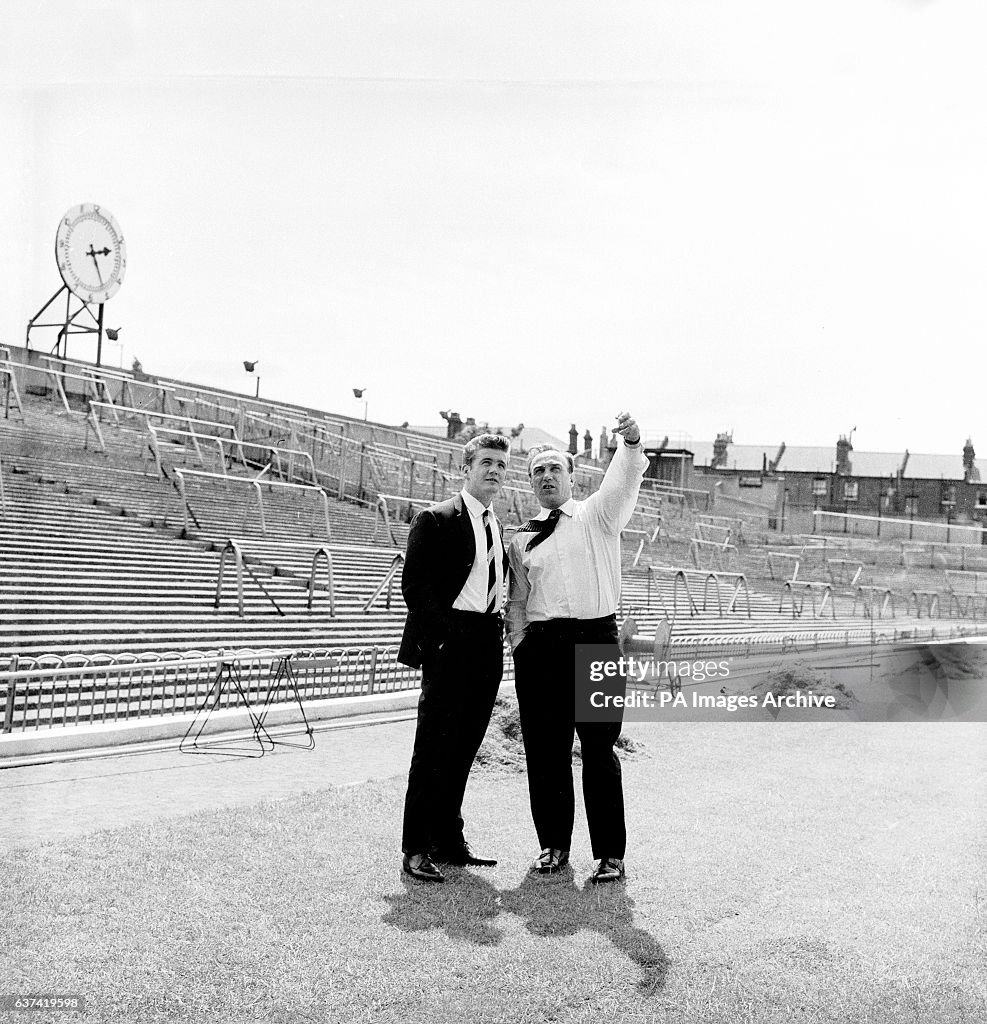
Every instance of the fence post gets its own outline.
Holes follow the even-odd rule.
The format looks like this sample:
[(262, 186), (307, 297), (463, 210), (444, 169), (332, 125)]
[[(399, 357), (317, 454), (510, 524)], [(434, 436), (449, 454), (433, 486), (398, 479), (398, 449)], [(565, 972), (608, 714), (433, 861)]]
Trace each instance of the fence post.
[(376, 678), (376, 670), (379, 650), (377, 646), (374, 646), (371, 651), (371, 658), (368, 683), (368, 694), (372, 694), (375, 692)]
[[(3, 731), (9, 734), (12, 730), (12, 722), (14, 706), (15, 687), (16, 682), (12, 679), (8, 682), (5, 705), (4, 724)], [(8, 672), (13, 673), (17, 672), (18, 660), (17, 654), (11, 656)]]

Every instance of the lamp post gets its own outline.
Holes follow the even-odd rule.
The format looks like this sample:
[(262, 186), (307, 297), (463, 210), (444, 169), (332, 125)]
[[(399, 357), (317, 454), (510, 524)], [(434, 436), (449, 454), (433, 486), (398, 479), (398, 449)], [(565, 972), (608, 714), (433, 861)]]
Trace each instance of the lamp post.
[[(243, 365), (246, 372), (250, 373), (254, 373), (259, 360), (251, 361), (244, 360)], [(259, 397), (260, 378), (258, 374), (256, 378), (255, 398)]]
[(365, 388), (353, 388), (352, 391), (355, 398), (359, 400), (362, 399), (364, 407), (364, 421), (367, 421), (367, 409), (368, 403), (364, 396), (365, 392), (369, 389)]

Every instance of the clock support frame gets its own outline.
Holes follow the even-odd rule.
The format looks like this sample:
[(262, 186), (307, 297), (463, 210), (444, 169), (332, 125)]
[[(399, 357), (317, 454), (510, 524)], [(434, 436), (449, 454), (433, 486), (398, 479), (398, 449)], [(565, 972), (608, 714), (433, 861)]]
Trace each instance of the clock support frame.
[[(29, 321), (27, 327), (25, 349), (30, 350), (31, 330), (42, 328), (59, 328), (55, 344), (50, 352), (59, 358), (67, 358), (67, 339), (69, 334), (97, 334), (96, 367), (101, 365), (104, 313), (104, 303), (99, 303), (94, 314), (92, 304), (83, 301), (64, 284)], [(66, 295), (65, 312), (64, 319), (43, 323), (38, 322), (55, 304), (64, 291)], [(79, 304), (73, 312), (73, 300)], [(84, 314), (88, 315), (88, 323)]]

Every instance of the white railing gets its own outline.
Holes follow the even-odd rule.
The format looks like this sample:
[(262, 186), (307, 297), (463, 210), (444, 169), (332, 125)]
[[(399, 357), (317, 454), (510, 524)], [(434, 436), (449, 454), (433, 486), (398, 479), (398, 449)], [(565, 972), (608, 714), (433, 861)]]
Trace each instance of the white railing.
[(430, 500), (409, 498), (391, 494), (379, 494), (375, 506), (375, 524), (372, 542), (377, 542), (378, 529), (382, 520), (386, 531), (386, 537), (392, 545), (398, 546), (398, 542), (394, 534), (394, 522), (392, 518), (390, 502), (397, 504), (405, 504), (409, 506), (418, 505), (424, 507), (428, 507), (435, 503)]
[(398, 552), (394, 557), (389, 568), (380, 582), (369, 597), (363, 608), (364, 613), (368, 613), (376, 602), (379, 596), (386, 591), (386, 598), (385, 607), (390, 611), (391, 605), (393, 584), (398, 572), (403, 566), (405, 558), (403, 553)]
[(983, 544), (985, 527), (978, 524), (962, 524), (876, 516), (816, 509), (813, 513), (814, 519), (814, 533), (846, 533), (857, 536), (887, 539), (902, 539), (951, 544)]
[[(307, 673), (296, 671), (298, 688), (304, 700), (410, 690), (419, 687), (418, 672), (396, 662), (397, 646), (377, 645), (351, 648), (275, 649), (135, 655), (92, 655), (85, 664), (71, 663), (67, 657), (56, 664), (37, 664), (36, 659), (12, 657), (8, 668), (0, 673), (0, 690), (3, 712), (3, 733), (10, 734), (57, 727), (150, 718), (166, 715), (192, 715), (203, 706), (223, 666), (235, 660), (239, 667), (245, 695), (251, 704), (263, 705), (273, 687), (276, 668), (286, 656), (316, 658), (323, 668)], [(228, 693), (226, 706), (239, 706)]]
[[(182, 504), (183, 530), (188, 533), (189, 507), (186, 483), (186, 477), (221, 481), (225, 484), (240, 485), (252, 488), (257, 500), (262, 535), (267, 535), (267, 524), (264, 510), (263, 487), (299, 491), (316, 495), (320, 499), (323, 515), (326, 539), (331, 540), (331, 531), (328, 498), (321, 487), (270, 480), (264, 480), (184, 469), (175, 469), (174, 474)], [(246, 513), (249, 515), (249, 504)]]

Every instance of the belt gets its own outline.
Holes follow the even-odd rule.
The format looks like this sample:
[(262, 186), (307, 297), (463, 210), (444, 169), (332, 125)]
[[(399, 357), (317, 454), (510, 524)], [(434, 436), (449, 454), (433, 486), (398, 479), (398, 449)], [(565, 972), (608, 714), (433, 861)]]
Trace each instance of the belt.
[(559, 618), (529, 622), (527, 626), (527, 633), (534, 634), (548, 632), (570, 632), (582, 630), (591, 630), (598, 627), (615, 626), (616, 622), (616, 616), (612, 614), (607, 616), (591, 619)]
[(499, 612), (476, 612), (452, 608), (450, 611), (453, 617), (465, 623), (472, 623), (478, 625), (489, 623), (503, 623), (503, 615)]

